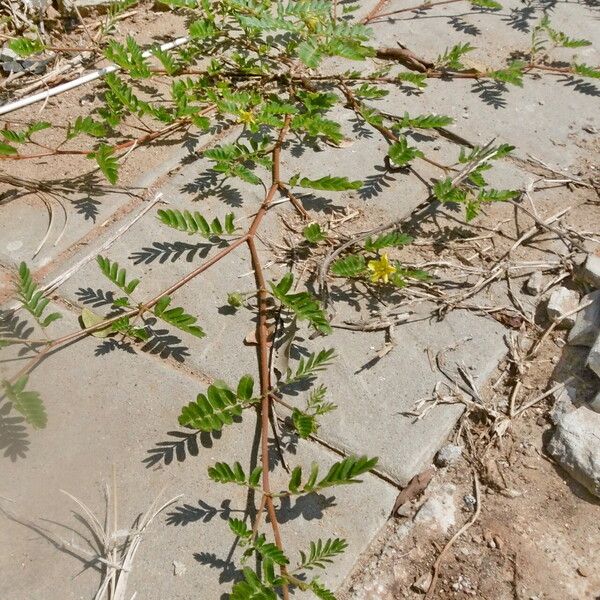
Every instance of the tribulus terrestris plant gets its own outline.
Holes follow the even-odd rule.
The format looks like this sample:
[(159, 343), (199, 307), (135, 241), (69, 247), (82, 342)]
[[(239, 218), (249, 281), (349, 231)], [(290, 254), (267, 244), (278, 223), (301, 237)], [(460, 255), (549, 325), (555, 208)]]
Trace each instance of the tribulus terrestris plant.
[[(41, 120), (20, 128), (1, 128), (0, 159), (24, 161), (79, 155), (88, 156), (111, 184), (118, 181), (120, 161), (126, 153), (166, 136), (203, 132), (216, 125), (240, 131), (236, 140), (204, 151), (220, 178), (237, 178), (267, 190), (248, 227), (242, 227), (232, 212), (219, 216), (169, 208), (157, 210), (156, 218), (167, 227), (205, 239), (215, 250), (210, 258), (152, 298), (135, 297), (139, 279), (108, 256), (97, 256), (98, 267), (117, 291), (106, 315), (86, 309), (81, 313), (81, 329), (60, 337), (51, 338), (51, 325), (62, 316), (49, 310), (49, 301), (24, 263), (15, 276), (17, 300), (37, 323), (40, 339), (2, 338), (1, 345), (23, 344), (30, 356), (26, 365), (2, 385), (11, 405), (35, 428), (46, 427), (47, 416), (40, 394), (28, 388), (28, 374), (49, 353), (84, 336), (110, 337), (142, 345), (153, 336), (152, 322), (158, 318), (168, 326), (201, 339), (205, 334), (193, 310), (173, 305), (172, 294), (243, 246), (250, 254), (256, 282), (256, 294), (230, 293), (227, 302), (236, 310), (253, 310), (257, 316), (258, 386), (250, 373), (236, 382), (215, 382), (180, 409), (179, 424), (195, 431), (217, 432), (256, 410), (261, 426), (261, 464), (248, 472), (241, 457), (232, 464), (217, 462), (207, 472), (215, 483), (243, 486), (254, 491), (259, 505), (253, 522), (229, 519), (230, 530), (244, 548), (244, 580), (232, 586), (231, 600), (289, 598), (290, 588), (309, 590), (323, 600), (335, 598), (316, 575), (346, 549), (346, 541), (338, 538), (316, 539), (296, 560), (287, 553), (279, 528), (276, 506), (282, 497), (309, 494), (334, 486), (353, 484), (377, 464), (377, 458), (347, 456), (326, 470), (314, 463), (308, 473), (294, 466), (286, 489), (273, 489), (269, 478), (268, 443), (272, 403), (280, 403), (290, 408), (293, 427), (301, 439), (316, 435), (320, 418), (336, 408), (316, 378), (335, 358), (335, 348), (326, 348), (308, 355), (273, 382), (269, 360), (269, 339), (276, 313), (284, 314), (294, 328), (305, 325), (321, 336), (329, 335), (332, 327), (327, 315), (326, 277), (360, 280), (366, 285), (399, 287), (429, 278), (428, 273), (407, 267), (389, 254), (412, 241), (398, 222), (388, 223), (375, 234), (360, 236), (338, 248), (321, 275), (321, 298), (305, 290), (293, 291), (294, 275), (290, 272), (277, 282), (267, 282), (255, 239), (265, 215), (279, 196), (288, 199), (304, 220), (308, 216), (296, 194), (303, 189), (340, 191), (360, 189), (364, 182), (331, 173), (282, 173), (281, 158), (289, 140), (339, 146), (345, 141), (341, 126), (331, 115), (336, 106), (351, 109), (362, 127), (370, 127), (387, 141), (386, 172), (408, 170), (423, 160), (440, 171), (424, 201), (462, 206), (467, 220), (475, 218), (484, 204), (512, 199), (518, 192), (491, 188), (484, 177), (494, 161), (507, 156), (514, 149), (506, 144), (461, 148), (456, 165), (441, 165), (412, 143), (411, 132), (430, 129), (447, 136), (452, 116), (392, 114), (377, 109), (372, 102), (388, 95), (387, 85), (426, 87), (428, 78), (474, 78), (521, 86), (531, 72), (599, 78), (599, 70), (574, 60), (569, 67), (553, 68), (541, 55), (553, 46), (576, 48), (589, 44), (556, 30), (546, 15), (534, 29), (529, 55), (507, 61), (506, 68), (483, 71), (464, 67), (464, 56), (474, 48), (467, 43), (442, 50), (434, 60), (421, 59), (401, 49), (373, 48), (368, 23), (379, 16), (371, 14), (361, 22), (352, 19), (359, 3), (321, 0), (161, 0), (164, 5), (188, 14), (188, 43), (167, 51), (154, 46), (143, 48), (131, 37), (119, 41), (109, 17), (97, 48), (121, 69), (104, 77), (102, 107), (66, 125), (63, 142), (51, 147), (43, 143), (42, 132), (56, 125)], [(370, 72), (352, 70), (334, 75), (320, 75), (319, 66), (329, 56), (360, 62), (371, 56), (382, 60), (382, 67)], [(52, 46), (34, 31), (9, 43), (22, 56), (40, 54)], [(143, 92), (144, 82), (152, 77), (170, 81), (170, 102), (156, 102)], [(312, 384), (303, 410), (285, 402), (286, 386), (301, 381)], [(328, 243), (329, 232), (319, 223), (307, 223), (303, 233), (309, 250)], [(121, 135), (131, 117), (145, 131), (135, 139)], [(502, 6), (490, 0), (471, 0), (472, 5), (496, 11)], [(116, 4), (111, 16), (135, 3), (127, 0)], [(271, 533), (264, 530), (266, 512)]]

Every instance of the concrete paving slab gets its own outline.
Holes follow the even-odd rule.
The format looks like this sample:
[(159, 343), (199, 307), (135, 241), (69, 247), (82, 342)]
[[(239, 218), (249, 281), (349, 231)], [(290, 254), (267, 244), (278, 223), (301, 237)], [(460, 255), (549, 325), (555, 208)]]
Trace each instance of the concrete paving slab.
[[(26, 519), (43, 519), (41, 526), (84, 548), (88, 532), (75, 516), (76, 507), (59, 490), (73, 493), (101, 517), (104, 513), (103, 489), (115, 466), (118, 487), (119, 527), (126, 528), (162, 490), (166, 499), (181, 493), (186, 495), (157, 519), (143, 540), (135, 562), (129, 590), (149, 600), (179, 599), (195, 597), (219, 598), (239, 576), (240, 552), (229, 532), (226, 518), (243, 516), (248, 502), (244, 489), (216, 484), (208, 479), (206, 468), (219, 460), (241, 461), (248, 470), (249, 457), (255, 457), (255, 413), (249, 409), (241, 422), (223, 430), (222, 434), (185, 441), (175, 433), (179, 408), (206, 389), (206, 385), (152, 359), (119, 352), (96, 356), (96, 340), (87, 339), (47, 358), (31, 375), (29, 387), (40, 391), (48, 409), (48, 428), (30, 433), (27, 457), (13, 462), (2, 456), (2, 507)], [(280, 505), (283, 536), (293, 562), (312, 539), (340, 536), (349, 539), (349, 551), (328, 572), (326, 583), (335, 589), (386, 520), (398, 490), (370, 474), (363, 485), (336, 489)], [(100, 576), (67, 552), (61, 552), (32, 530), (0, 515), (4, 552), (0, 558), (0, 596), (17, 600), (71, 600), (92, 597)], [(326, 468), (340, 458), (313, 443), (290, 440), (291, 453), (287, 454), (288, 463), (309, 466), (314, 459)], [(77, 326), (73, 317), (67, 316), (55, 329), (65, 332)], [(184, 564), (188, 571), (184, 577), (173, 576), (173, 560)], [(15, 372), (16, 363), (2, 363), (2, 373)], [(285, 485), (280, 472), (275, 479), (275, 485)], [(349, 514), (361, 514), (360, 520), (347, 518)], [(39, 564), (48, 565), (40, 577)], [(6, 360), (10, 353), (5, 348), (1, 356)], [(166, 446), (172, 441), (170, 460)]]
[[(361, 448), (380, 457), (380, 468), (401, 485), (406, 485), (411, 478), (430, 464), (435, 453), (447, 438), (463, 410), (462, 405), (439, 405), (420, 420), (407, 413), (413, 412), (417, 401), (431, 396), (437, 382), (448, 382), (435, 366), (435, 356), (439, 352), (457, 345), (457, 350), (446, 352), (447, 369), (455, 373), (457, 365), (465, 366), (479, 386), (484, 384), (507, 349), (503, 341), (504, 329), (496, 321), (455, 310), (439, 322), (425, 320), (395, 327), (396, 348), (379, 360), (377, 353), (386, 344), (383, 332), (377, 334), (336, 329), (332, 337), (298, 343), (295, 354), (296, 358), (307, 352), (334, 347), (339, 357), (318, 379), (329, 389), (328, 397), (341, 409), (321, 419), (322, 426), (318, 435), (331, 444), (347, 452), (355, 452)], [(307, 392), (298, 392), (287, 398), (295, 405), (303, 407)]]
[[(65, 166), (65, 178), (51, 182), (51, 191), (27, 194), (2, 205), (2, 222), (11, 223), (11, 227), (2, 230), (0, 237), (0, 260), (6, 267), (17, 266), (24, 260), (40, 280), (49, 281), (64, 272), (72, 263), (72, 257), (89, 245), (99, 244), (138, 210), (143, 209), (144, 202), (153, 199), (152, 186), (173, 169), (177, 169), (190, 154), (189, 147), (183, 146), (164, 150), (166, 156), (159, 163), (153, 156), (148, 162), (153, 166), (136, 177), (131, 185), (124, 187), (111, 185), (99, 175), (92, 173), (76, 178)], [(206, 134), (197, 138), (197, 146), (202, 146), (212, 138)], [(142, 148), (137, 151), (143, 154), (146, 149)], [(48, 232), (50, 218), (52, 222)]]
[[(587, 156), (596, 131), (600, 125), (597, 108), (600, 88), (593, 79), (545, 73), (540, 77), (525, 76), (523, 88), (498, 85), (492, 82), (455, 79), (451, 81), (428, 79), (424, 90), (390, 88), (391, 94), (374, 105), (395, 114), (445, 114), (456, 118), (456, 123), (448, 128), (476, 144), (483, 145), (493, 138), (517, 146), (517, 155), (523, 157), (529, 153), (562, 169), (567, 167), (576, 171)], [(373, 21), (369, 25), (374, 35), (371, 43), (377, 47), (394, 47), (399, 43), (406, 45), (419, 56), (432, 60), (457, 43), (470, 43), (476, 49), (464, 56), (464, 65), (482, 70), (503, 68), (512, 53), (527, 52), (531, 42), (531, 31), (544, 14), (544, 4), (531, 3), (526, 6), (515, 0), (508, 0), (501, 11), (489, 11), (469, 7), (468, 3), (443, 5), (419, 12), (405, 12)], [(582, 4), (556, 5), (550, 15), (553, 26), (574, 38), (585, 38), (593, 43), (600, 38), (600, 26), (593, 7)], [(594, 65), (600, 61), (600, 52), (596, 44), (575, 49), (559, 48), (551, 50), (551, 58), (569, 65), (575, 56), (578, 62)], [(331, 73), (370, 66), (373, 72), (382, 62), (371, 60), (360, 63), (335, 58), (325, 62), (325, 70)], [(405, 2), (393, 0), (380, 9), (382, 14), (407, 7)], [(360, 10), (365, 14), (370, 10), (370, 5)], [(392, 69), (392, 74), (406, 68)]]

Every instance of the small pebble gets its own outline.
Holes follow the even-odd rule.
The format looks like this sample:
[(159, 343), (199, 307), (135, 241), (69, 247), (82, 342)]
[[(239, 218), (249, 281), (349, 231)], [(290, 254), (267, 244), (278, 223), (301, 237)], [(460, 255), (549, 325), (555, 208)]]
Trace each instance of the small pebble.
[(470, 494), (468, 494), (463, 497), (463, 500), (466, 506), (469, 510), (474, 510), (476, 505), (476, 500), (474, 496)]
[(577, 569), (577, 573), (581, 576), (584, 577), (588, 577), (590, 576), (590, 572), (587, 568), (583, 566), (579, 566)]

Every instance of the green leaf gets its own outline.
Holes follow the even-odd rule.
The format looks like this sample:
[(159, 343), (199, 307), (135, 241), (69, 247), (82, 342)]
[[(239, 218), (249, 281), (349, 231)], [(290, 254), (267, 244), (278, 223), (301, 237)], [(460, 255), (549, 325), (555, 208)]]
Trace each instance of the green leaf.
[(118, 159), (114, 156), (114, 148), (105, 144), (101, 144), (92, 156), (96, 161), (100, 169), (110, 183), (115, 184), (118, 179)]
[(244, 405), (232, 390), (212, 384), (207, 391), (207, 395), (198, 394), (196, 401), (184, 406), (178, 420), (180, 425), (203, 431), (219, 431), (226, 425), (232, 424), (235, 418), (241, 416)]
[(413, 85), (418, 88), (423, 88), (427, 87), (426, 79), (427, 75), (419, 73), (407, 72), (402, 72), (397, 75), (396, 78), (399, 82), (404, 83), (409, 83)]
[(224, 226), (225, 231), (230, 235), (234, 233), (236, 228), (235, 229), (234, 220), (234, 213), (227, 213), (225, 217)]
[(370, 459), (365, 456), (360, 457), (348, 457), (334, 464), (329, 470), (326, 476), (316, 484), (316, 489), (321, 489), (337, 485), (353, 484), (361, 481), (355, 478), (377, 466), (378, 458), (373, 458)]
[(192, 234), (198, 233), (205, 238), (210, 238), (215, 232), (204, 216), (196, 211), (191, 214), (189, 210), (182, 211), (175, 209), (159, 209), (157, 215), (161, 222), (175, 229)]
[(274, 543), (266, 542), (265, 534), (262, 534), (257, 537), (253, 544), (256, 551), (265, 559), (267, 559), (278, 565), (285, 565), (289, 564), (289, 560), (281, 550)]
[(348, 547), (346, 540), (339, 538), (329, 538), (324, 542), (320, 539), (310, 542), (310, 549), (308, 553), (300, 552), (301, 560), (297, 570), (311, 570), (315, 568), (325, 569), (327, 565), (333, 562), (333, 558), (343, 553)]
[(297, 466), (292, 471), (290, 479), (288, 486), (288, 490), (292, 493), (297, 493), (301, 484), (302, 472), (301, 467)]
[(252, 530), (248, 527), (244, 521), (234, 518), (228, 519), (228, 524), (232, 532), (238, 537), (244, 539), (249, 539), (252, 535)]
[(404, 166), (410, 163), (415, 158), (424, 156), (422, 152), (416, 148), (409, 146), (406, 137), (402, 136), (388, 148), (388, 156), (395, 165), (400, 166)]
[(82, 117), (78, 116), (73, 126), (69, 125), (67, 132), (67, 139), (72, 139), (78, 135), (83, 133), (95, 137), (102, 137), (106, 135), (106, 131), (105, 127), (102, 123), (94, 121), (91, 116)]
[(403, 117), (394, 127), (394, 130), (405, 128), (427, 129), (445, 127), (453, 123), (454, 119), (448, 116), (431, 114), (427, 115), (421, 115), (414, 117), (410, 117), (406, 111)]
[[(220, 483), (233, 483), (241, 486), (250, 487), (256, 487), (257, 484), (250, 485), (250, 483), (246, 478), (246, 476), (239, 462), (236, 461), (232, 466), (224, 462), (218, 462), (213, 466), (208, 468), (208, 476), (214, 481)], [(256, 478), (255, 473), (259, 467), (251, 473), (254, 475), (253, 482)]]
[(141, 281), (138, 279), (133, 279), (128, 282), (126, 280), (127, 274), (125, 268), (120, 268), (118, 262), (112, 262), (107, 258), (97, 255), (97, 262), (102, 273), (113, 283), (128, 295), (131, 295)]
[(154, 308), (154, 314), (166, 322), (185, 332), (201, 339), (205, 334), (201, 327), (195, 325), (197, 318), (186, 313), (183, 308), (179, 307), (167, 309), (172, 299), (168, 296), (163, 296), (157, 303)]
[(436, 198), (442, 202), (454, 202), (458, 203), (463, 202), (466, 198), (467, 192), (457, 187), (453, 186), (451, 178), (446, 178), (448, 179), (437, 181), (434, 185), (433, 191)]
[(15, 410), (22, 414), (25, 419), (30, 425), (36, 429), (41, 429), (45, 427), (47, 423), (47, 414), (38, 392), (25, 389), (28, 383), (28, 376), (23, 376), (12, 385), (7, 381), (2, 382), (6, 395)]
[(367, 271), (367, 267), (365, 259), (362, 254), (352, 254), (332, 262), (330, 270), (334, 275), (347, 278), (358, 277), (362, 275)]
[(519, 196), (520, 192), (516, 190), (505, 190), (490, 189), (486, 190), (481, 190), (478, 196), (479, 200), (483, 202), (502, 202)]
[(600, 69), (589, 66), (585, 64), (574, 64), (572, 68), (576, 73), (585, 77), (594, 78), (600, 78)]
[(335, 356), (335, 349), (323, 349), (318, 352), (311, 353), (307, 359), (301, 358), (297, 365), (295, 373), (288, 369), (285, 382), (287, 384), (314, 377), (316, 373), (323, 371), (330, 365)]
[(278, 294), (284, 295), (288, 293), (291, 288), (293, 284), (293, 275), (290, 271), (289, 273), (285, 274), (280, 281), (276, 286), (276, 290)]
[(36, 320), (43, 329), (56, 320), (62, 318), (61, 314), (57, 312), (49, 314), (42, 318), (44, 312), (49, 303), (49, 299), (43, 296), (43, 290), (38, 289), (37, 285), (33, 280), (30, 270), (25, 262), (21, 262), (18, 272), (18, 277), (16, 283), (16, 287), (17, 297), (23, 306)]
[(386, 247), (400, 247), (412, 243), (413, 238), (407, 234), (397, 231), (394, 231), (382, 234), (374, 240), (369, 236), (365, 241), (365, 250), (372, 252), (376, 252)]
[(293, 275), (289, 272), (277, 285), (271, 283), (272, 293), (282, 304), (294, 312), (298, 320), (308, 320), (313, 327), (318, 331), (322, 333), (327, 334), (331, 332), (331, 327), (318, 301), (313, 298), (308, 292), (301, 292), (293, 294), (288, 293), (293, 280)]
[(436, 65), (440, 68), (447, 68), (455, 70), (459, 70), (465, 68), (461, 61), (461, 56), (476, 49), (467, 42), (463, 44), (457, 44), (450, 49), (446, 49), (443, 55), (437, 56)]
[(14, 155), (18, 154), (18, 150), (12, 146), (8, 144), (2, 143), (0, 143), (0, 155)]
[(191, 38), (196, 40), (200, 40), (212, 37), (218, 32), (211, 20), (205, 19), (201, 19), (195, 21), (191, 23), (188, 29), (189, 34)]
[(240, 380), (238, 384), (237, 391), (237, 397), (244, 401), (249, 401), (252, 399), (254, 380), (251, 375), (244, 375)]
[(500, 10), (503, 8), (502, 4), (493, 0), (469, 0), (472, 5), (483, 8), (487, 8), (493, 10)]
[(310, 590), (321, 600), (337, 600), (334, 594), (317, 580), (313, 580), (310, 584)]
[(509, 66), (505, 69), (488, 72), (485, 74), (494, 80), (512, 84), (519, 87), (523, 87), (523, 80), (525, 63), (521, 61), (512, 61)]
[(320, 63), (323, 57), (323, 55), (318, 45), (313, 40), (305, 40), (297, 47), (296, 51), (299, 58), (308, 68), (316, 68)]
[(315, 244), (327, 238), (318, 223), (312, 223), (303, 229), (303, 235), (306, 240), (311, 244)]
[[(84, 329), (88, 329), (96, 326), (104, 322), (106, 318), (96, 313), (85, 307), (84, 307), (80, 316), (81, 323)], [(91, 336), (103, 339), (111, 335), (116, 330), (110, 325), (103, 327), (91, 332)]]
[(158, 46), (152, 49), (152, 55), (156, 57), (162, 65), (168, 75), (171, 76), (175, 75), (179, 70), (179, 66), (172, 54), (168, 52), (163, 50)]
[(333, 486), (360, 483), (360, 481), (357, 477), (375, 467), (378, 461), (377, 457), (369, 459), (365, 456), (359, 457), (350, 456), (332, 465), (326, 476), (317, 482), (319, 473), (319, 468), (317, 463), (312, 463), (310, 475), (303, 487), (298, 482), (302, 479), (301, 467), (296, 467), (293, 471), (288, 487), (291, 493), (312, 493)]
[(8, 47), (17, 54), (22, 57), (26, 57), (43, 52), (46, 47), (40, 38), (31, 39), (29, 38), (22, 37), (20, 38), (14, 39), (9, 42)]
[(361, 99), (379, 99), (384, 97), (388, 95), (390, 91), (365, 83), (360, 86), (354, 90), (354, 96)]
[(277, 595), (274, 590), (264, 585), (255, 573), (246, 566), (243, 570), (244, 580), (239, 582), (234, 585), (230, 596), (230, 600), (277, 600)]
[(311, 435), (317, 432), (318, 428), (316, 417), (294, 407), (292, 414), (292, 422), (298, 434), (302, 439), (306, 439)]
[(328, 175), (316, 180), (312, 180), (305, 177), (301, 177), (297, 184), (301, 187), (320, 190), (334, 191), (353, 190), (359, 189), (363, 186), (363, 182), (359, 180), (351, 181), (346, 177), (330, 176)]
[(143, 55), (143, 51), (132, 36), (128, 35), (124, 45), (114, 39), (110, 39), (105, 50), (105, 56), (124, 70), (133, 78), (147, 78), (151, 76), (151, 72), (148, 65), (147, 60)]

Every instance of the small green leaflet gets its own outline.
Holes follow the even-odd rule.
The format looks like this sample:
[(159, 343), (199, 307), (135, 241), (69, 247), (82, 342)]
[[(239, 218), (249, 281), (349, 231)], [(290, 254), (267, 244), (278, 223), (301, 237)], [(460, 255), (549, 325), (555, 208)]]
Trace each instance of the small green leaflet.
[(422, 152), (416, 148), (409, 146), (406, 138), (402, 136), (388, 148), (388, 156), (395, 165), (400, 166), (404, 166), (410, 163), (413, 159), (424, 156)]
[(83, 117), (79, 116), (73, 125), (69, 124), (67, 131), (67, 139), (72, 139), (78, 135), (83, 133), (95, 137), (102, 137), (106, 135), (106, 130), (104, 124), (94, 121), (91, 116)]
[(186, 313), (182, 307), (168, 308), (172, 299), (168, 296), (163, 296), (156, 304), (154, 308), (154, 314), (161, 319), (185, 332), (189, 333), (201, 339), (205, 334), (201, 327), (195, 325), (197, 318)]
[(38, 289), (37, 285), (34, 281), (30, 269), (24, 261), (20, 263), (16, 288), (18, 298), (22, 305), (36, 320), (43, 329), (56, 320), (62, 318), (61, 314), (57, 312), (48, 314), (42, 319), (43, 314), (50, 301), (48, 298), (44, 297), (44, 289)]
[(397, 75), (396, 78), (399, 82), (404, 83), (409, 83), (413, 85), (418, 88), (423, 88), (427, 87), (426, 79), (427, 77), (425, 74), (409, 72), (402, 72)]
[(297, 54), (301, 61), (309, 68), (316, 68), (322, 60), (323, 56), (318, 46), (311, 40), (305, 40), (296, 49)]
[(296, 175), (290, 179), (290, 185), (313, 189), (331, 191), (358, 190), (363, 186), (363, 182), (359, 180), (350, 181), (347, 177), (331, 176), (327, 175), (319, 179), (313, 180)]
[(326, 239), (326, 235), (321, 229), (320, 225), (317, 223), (313, 223), (303, 228), (303, 235), (306, 240), (311, 244), (315, 244)]
[(410, 235), (397, 231), (382, 234), (373, 240), (370, 236), (365, 241), (365, 250), (372, 252), (376, 252), (386, 247), (400, 247), (412, 243), (413, 239)]
[(31, 55), (41, 53), (45, 48), (44, 43), (38, 38), (33, 39), (22, 37), (9, 41), (8, 47), (17, 54), (22, 57), (27, 57)]
[(232, 483), (243, 486), (258, 488), (262, 471), (262, 467), (256, 467), (247, 477), (240, 463), (236, 461), (232, 466), (224, 462), (218, 462), (213, 466), (208, 468), (208, 476), (214, 481), (220, 483)]
[(133, 279), (128, 282), (126, 280), (126, 269), (120, 268), (117, 262), (112, 262), (108, 259), (98, 254), (97, 258), (97, 262), (102, 273), (113, 283), (127, 294), (131, 295), (141, 280), (138, 279)]
[(89, 156), (95, 159), (100, 169), (110, 183), (115, 184), (118, 179), (118, 160), (114, 155), (114, 148), (105, 144), (101, 144), (96, 151)]
[(409, 128), (426, 129), (444, 127), (453, 123), (454, 119), (448, 116), (431, 114), (427, 115), (420, 115), (412, 118), (406, 111), (403, 117), (394, 127), (394, 130), (405, 128)]
[(18, 154), (18, 150), (14, 147), (4, 143), (0, 142), (0, 155), (14, 155)]
[(220, 236), (225, 232), (230, 235), (235, 232), (234, 217), (234, 213), (230, 213), (226, 214), (223, 224), (216, 216), (210, 224), (203, 215), (196, 211), (192, 213), (188, 210), (182, 211), (175, 209), (160, 209), (157, 213), (159, 220), (166, 225), (180, 231), (186, 232), (191, 235), (197, 233), (206, 238), (214, 236)]
[(308, 320), (313, 327), (318, 331), (325, 334), (331, 333), (331, 327), (318, 301), (313, 298), (308, 292), (300, 292), (292, 294), (288, 293), (291, 288), (293, 281), (293, 277), (292, 273), (287, 273), (278, 284), (271, 283), (272, 294), (276, 298), (286, 307), (293, 311), (299, 320)]
[(367, 267), (365, 259), (361, 254), (352, 254), (333, 262), (330, 268), (331, 272), (336, 276), (349, 278), (362, 276), (367, 271)]

